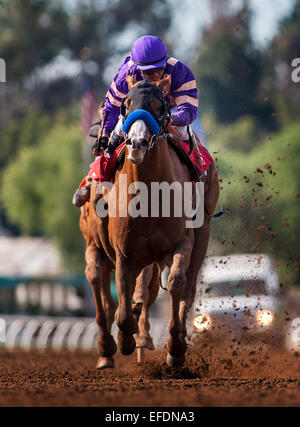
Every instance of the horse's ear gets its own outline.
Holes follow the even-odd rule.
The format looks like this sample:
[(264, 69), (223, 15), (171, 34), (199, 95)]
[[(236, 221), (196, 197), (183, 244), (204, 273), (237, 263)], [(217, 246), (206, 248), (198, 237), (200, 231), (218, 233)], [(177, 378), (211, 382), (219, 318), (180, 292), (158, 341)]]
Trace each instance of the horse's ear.
[(125, 97), (123, 101), (121, 107), (121, 111), (120, 109), (121, 114), (125, 117), (130, 110), (133, 102), (134, 101), (130, 98)]
[(161, 80), (157, 82), (154, 83), (159, 87), (162, 92), (164, 92), (164, 90), (168, 89), (171, 83), (171, 75), (169, 75), (167, 76)]
[(126, 77), (127, 85), (128, 83), (128, 88), (130, 91), (132, 87), (137, 83), (136, 76), (135, 74), (130, 72), (129, 70)]

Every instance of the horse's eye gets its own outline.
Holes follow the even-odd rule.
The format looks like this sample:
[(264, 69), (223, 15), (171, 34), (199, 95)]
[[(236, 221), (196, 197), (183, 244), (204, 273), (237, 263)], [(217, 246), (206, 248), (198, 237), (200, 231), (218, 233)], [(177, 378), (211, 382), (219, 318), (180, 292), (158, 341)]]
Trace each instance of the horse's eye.
[(130, 139), (129, 138), (125, 140), (125, 144), (127, 145), (131, 145), (132, 144)]

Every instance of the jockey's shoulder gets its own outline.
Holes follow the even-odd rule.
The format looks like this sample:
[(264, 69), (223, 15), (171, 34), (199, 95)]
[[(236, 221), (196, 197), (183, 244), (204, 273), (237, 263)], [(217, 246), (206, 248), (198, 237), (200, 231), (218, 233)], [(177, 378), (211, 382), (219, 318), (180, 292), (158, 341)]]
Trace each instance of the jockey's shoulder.
[(181, 61), (180, 61), (176, 58), (171, 56), (167, 56), (167, 58), (166, 65), (170, 67), (175, 67), (176, 65), (181, 63)]
[(126, 80), (129, 71), (133, 74), (137, 73), (136, 72), (136, 67), (132, 60), (130, 56), (127, 56), (124, 61), (119, 68), (118, 72), (115, 77), (114, 79), (114, 83), (117, 89), (121, 91), (121, 92), (125, 94), (128, 92), (128, 88)]
[(168, 57), (166, 66), (165, 71), (165, 75), (167, 74), (171, 74), (171, 90), (176, 90), (185, 83), (192, 82), (196, 81), (193, 73), (191, 69), (187, 65), (173, 57)]
[(189, 78), (193, 77), (193, 74), (191, 68), (181, 61), (173, 57), (168, 57), (167, 60), (165, 72), (173, 75), (182, 76)]
[(137, 67), (132, 60), (130, 56), (127, 56), (122, 64), (119, 69), (118, 74), (124, 76), (122, 75), (126, 76), (129, 70), (132, 73), (136, 73), (137, 71)]
[(186, 65), (186, 64), (174, 57), (169, 56), (167, 57), (166, 68), (171, 70), (184, 69), (191, 70), (189, 66)]
[(129, 61), (130, 63), (130, 56), (127, 56), (124, 61), (119, 68), (116, 76), (118, 76), (122, 77), (127, 75), (128, 71), (128, 70), (130, 66)]

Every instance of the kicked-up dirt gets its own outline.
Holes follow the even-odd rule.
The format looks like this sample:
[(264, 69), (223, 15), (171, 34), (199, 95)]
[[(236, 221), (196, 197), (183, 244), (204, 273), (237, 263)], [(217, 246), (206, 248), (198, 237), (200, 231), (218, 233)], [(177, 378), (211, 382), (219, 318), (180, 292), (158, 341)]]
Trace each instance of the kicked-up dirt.
[(188, 349), (186, 365), (179, 369), (169, 368), (165, 362), (166, 353), (164, 349), (145, 352), (146, 359), (142, 366), (137, 365), (135, 354), (125, 357), (117, 353), (115, 357), (116, 368), (102, 371), (95, 369), (97, 358), (96, 352), (10, 351), (4, 349), (0, 350), (0, 406), (90, 406), (113, 407), (192, 407), (215, 406), (300, 406), (300, 355), (283, 350), (271, 348), (259, 348), (255, 350), (244, 348), (231, 349), (218, 347), (212, 348), (196, 345)]

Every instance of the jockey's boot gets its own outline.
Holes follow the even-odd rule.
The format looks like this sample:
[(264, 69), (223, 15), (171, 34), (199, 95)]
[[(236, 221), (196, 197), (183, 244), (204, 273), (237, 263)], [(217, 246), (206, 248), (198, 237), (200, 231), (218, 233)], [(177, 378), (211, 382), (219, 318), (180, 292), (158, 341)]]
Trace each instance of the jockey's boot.
[(189, 143), (191, 151), (193, 151), (191, 150), (197, 147), (197, 143), (195, 138), (194, 133), (190, 125), (188, 125), (187, 128), (187, 132), (189, 137), (187, 142)]
[(92, 184), (88, 184), (86, 185), (81, 187), (77, 189), (73, 197), (72, 202), (74, 206), (80, 207), (82, 206), (89, 200), (90, 196), (90, 185)]

